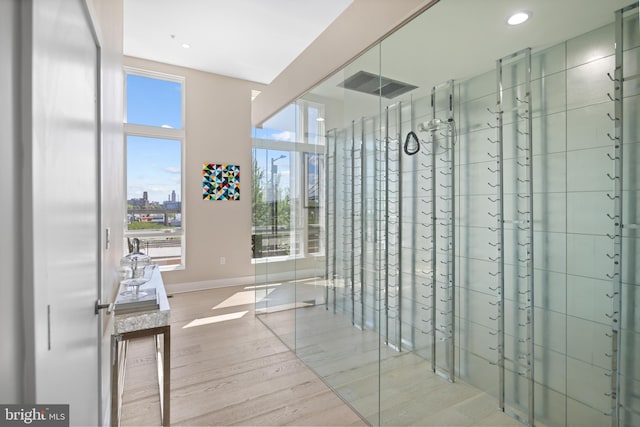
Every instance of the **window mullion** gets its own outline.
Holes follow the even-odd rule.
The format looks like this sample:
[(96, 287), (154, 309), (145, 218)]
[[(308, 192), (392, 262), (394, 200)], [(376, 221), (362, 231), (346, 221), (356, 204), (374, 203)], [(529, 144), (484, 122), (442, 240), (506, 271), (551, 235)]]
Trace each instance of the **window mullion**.
[(130, 135), (140, 136), (183, 140), (185, 133), (184, 129), (177, 129), (143, 125), (124, 123), (124, 130), (125, 134)]

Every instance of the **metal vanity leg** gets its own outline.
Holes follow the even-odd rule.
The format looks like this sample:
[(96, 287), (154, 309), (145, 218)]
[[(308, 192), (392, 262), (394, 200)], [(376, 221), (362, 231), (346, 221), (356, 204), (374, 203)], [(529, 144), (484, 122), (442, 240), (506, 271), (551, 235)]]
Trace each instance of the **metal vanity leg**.
[(164, 345), (163, 354), (163, 418), (163, 426), (170, 426), (170, 364), (171, 359), (170, 350), (170, 326), (166, 326), (163, 333), (163, 341)]
[(121, 335), (112, 334), (111, 337), (111, 425), (114, 427), (119, 427), (120, 423), (119, 414), (120, 403), (119, 384), (119, 344), (121, 340)]

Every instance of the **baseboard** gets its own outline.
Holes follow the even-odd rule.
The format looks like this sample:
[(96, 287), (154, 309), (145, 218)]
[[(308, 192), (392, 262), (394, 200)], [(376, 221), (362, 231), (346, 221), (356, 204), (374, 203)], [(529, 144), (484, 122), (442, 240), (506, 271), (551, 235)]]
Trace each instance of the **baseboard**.
[(173, 294), (197, 291), (205, 290), (228, 287), (244, 285), (253, 285), (255, 281), (255, 276), (247, 276), (243, 277), (230, 278), (193, 282), (189, 282), (173, 284), (165, 284), (165, 288), (168, 294)]

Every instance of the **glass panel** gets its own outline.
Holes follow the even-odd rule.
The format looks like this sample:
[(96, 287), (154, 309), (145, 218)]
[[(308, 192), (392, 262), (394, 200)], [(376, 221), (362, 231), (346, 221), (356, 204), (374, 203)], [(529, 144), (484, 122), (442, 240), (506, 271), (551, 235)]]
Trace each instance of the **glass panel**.
[(291, 151), (253, 148), (253, 220), (252, 233), (253, 255), (256, 271), (256, 312), (260, 319), (279, 336), (286, 345), (293, 349), (295, 348), (294, 324), (296, 263), (295, 256), (300, 249), (299, 228), (296, 223), (296, 211), (300, 201), (298, 194), (299, 188), (295, 181), (297, 170), (296, 152)]
[[(296, 124), (300, 148), (291, 150), (291, 174), (302, 174), (300, 193), (292, 191), (292, 200), (302, 197), (301, 208), (296, 204), (293, 221), (303, 257), (282, 267), (289, 275), (287, 301), (296, 301), (283, 335), (303, 360), (372, 425), (518, 425), (503, 412), (525, 423), (548, 425), (611, 425), (613, 414), (612, 384), (619, 383), (620, 424), (636, 425), (640, 408), (637, 354), (640, 331), (638, 313), (638, 199), (636, 118), (640, 103), (637, 93), (637, 10), (629, 11), (625, 26), (625, 95), (615, 109), (617, 84), (611, 80), (615, 66), (613, 12), (625, 2), (616, 0), (611, 3), (589, 1), (591, 18), (569, 26), (531, 20), (530, 29), (542, 23), (536, 39), (499, 36), (478, 24), (474, 39), (450, 37), (446, 34), (468, 32), (473, 23), (452, 21), (461, 12), (456, 2), (439, 2), (297, 101), (301, 119)], [(517, 55), (502, 61), (499, 75), (495, 60), (532, 45), (530, 90), (526, 88), (526, 63)], [(506, 16), (505, 4), (464, 9), (469, 16)], [(311, 161), (325, 161), (317, 176), (326, 182), (316, 210)], [(573, 8), (556, 3), (553, 12), (563, 22), (570, 22)], [(324, 147), (310, 149), (304, 145), (317, 145), (314, 120), (325, 128)], [(623, 223), (621, 246), (615, 245), (620, 218), (613, 210), (621, 196)], [(624, 104), (623, 144), (615, 137), (620, 104)], [(398, 81), (411, 85), (404, 93), (396, 94)], [(324, 237), (324, 244), (315, 245), (316, 227)], [(357, 80), (364, 92), (346, 88)], [(620, 360), (619, 379), (610, 371)], [(619, 360), (610, 350), (620, 342)], [(622, 144), (625, 159), (615, 158)], [(504, 100), (497, 106), (499, 86)], [(623, 176), (614, 176), (622, 164)], [(503, 133), (496, 129), (501, 117)], [(424, 42), (443, 39), (446, 43)]]
[[(380, 133), (378, 120), (362, 120), (363, 108), (376, 116), (379, 109), (379, 96), (346, 90), (338, 85), (359, 71), (364, 70), (377, 74), (379, 67), (379, 50), (376, 46), (356, 60), (345, 69), (314, 89), (298, 102), (307, 107), (308, 142), (315, 145), (314, 151), (304, 155), (308, 234), (307, 243), (308, 251), (314, 254), (313, 264), (298, 265), (300, 278), (296, 287), (299, 307), (296, 311), (296, 349), (299, 356), (351, 405), (372, 424), (378, 424), (379, 404), (378, 382), (379, 360), (379, 307), (380, 291), (377, 268), (372, 257), (376, 240), (373, 232), (375, 225), (371, 211), (363, 206), (373, 207), (375, 183), (373, 153), (373, 146)], [(330, 129), (323, 139), (317, 139), (315, 133), (324, 129)], [(329, 103), (333, 109), (327, 114)], [(325, 146), (318, 146), (318, 141), (322, 141)], [(324, 121), (317, 120), (321, 115)]]
[(262, 139), (279, 141), (296, 142), (298, 141), (298, 127), (299, 109), (296, 103), (289, 105), (264, 123), (262, 127), (253, 129), (253, 137), (257, 139)]
[(292, 235), (291, 227), (292, 223), (292, 188), (290, 180), (291, 164), (291, 157), (289, 152), (276, 150), (254, 149), (253, 169), (254, 189), (252, 202), (253, 206), (253, 219), (252, 236), (254, 247), (254, 258), (287, 256), (295, 253), (295, 240)]
[(304, 153), (304, 184), (303, 188), (304, 206), (306, 210), (307, 230), (307, 245), (306, 249), (308, 254), (320, 254), (322, 247), (322, 235), (321, 218), (320, 214), (321, 210), (321, 192), (324, 187), (324, 155), (319, 153)]
[(324, 107), (322, 104), (310, 102), (305, 102), (306, 110), (305, 108), (307, 118), (305, 122), (306, 128), (305, 134), (307, 139), (307, 143), (312, 144), (323, 144), (324, 142), (325, 123), (324, 112)]
[[(422, 73), (411, 72), (397, 65), (403, 61), (401, 51), (420, 49), (420, 38), (425, 36), (420, 29), (430, 17), (425, 14), (381, 43), (381, 73), (383, 78), (401, 81), (416, 88), (398, 96), (381, 99), (382, 145), (378, 148), (381, 164), (376, 174), (383, 190), (379, 196), (377, 219), (383, 225), (383, 243), (378, 250), (382, 257), (383, 286), (386, 290), (381, 309), (381, 326), (380, 425), (446, 425), (448, 421), (437, 419), (438, 409), (447, 404), (447, 397), (435, 399), (431, 392), (444, 380), (432, 373), (434, 368), (445, 378), (452, 373), (452, 302), (450, 285), (453, 273), (451, 187), (453, 156), (450, 143), (451, 133), (447, 126), (436, 128), (434, 133), (422, 129), (418, 124), (431, 122), (434, 116), (446, 123), (449, 113), (448, 97), (450, 90), (445, 81), (431, 81)], [(436, 176), (437, 213), (433, 212), (432, 176)], [(436, 136), (439, 144), (434, 158), (431, 154), (432, 146), (427, 142)], [(434, 106), (431, 98), (432, 86), (444, 85), (436, 94)], [(412, 395), (432, 396), (418, 403)], [(432, 227), (432, 216), (438, 217), (436, 231)], [(437, 253), (433, 253), (433, 239), (437, 244)], [(434, 271), (433, 255), (436, 259)]]
[(182, 120), (182, 83), (132, 74), (126, 74), (127, 123), (178, 129), (182, 129), (183, 125)]

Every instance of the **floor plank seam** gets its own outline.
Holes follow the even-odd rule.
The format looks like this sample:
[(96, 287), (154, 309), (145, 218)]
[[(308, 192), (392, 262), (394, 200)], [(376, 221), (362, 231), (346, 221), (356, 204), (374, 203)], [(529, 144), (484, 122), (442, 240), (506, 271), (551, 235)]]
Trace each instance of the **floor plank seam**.
[[(208, 378), (201, 381), (192, 382), (188, 384), (181, 386), (172, 387), (172, 391), (177, 391), (187, 387), (192, 387), (192, 386), (205, 384), (212, 381), (222, 381), (233, 377), (238, 375), (245, 374), (276, 366), (282, 364), (283, 361), (274, 362), (267, 365), (263, 365), (250, 369), (239, 372), (234, 372), (224, 376)], [(264, 358), (257, 358), (255, 359), (251, 359), (251, 361), (263, 359)], [(292, 361), (290, 359), (283, 362)]]
[[(253, 396), (249, 399), (230, 405), (224, 407), (225, 410), (230, 410), (236, 407), (241, 407), (252, 401), (275, 394), (292, 388), (290, 386), (286, 386), (257, 396)], [(290, 403), (284, 403), (280, 406), (272, 409), (271, 411), (265, 412), (259, 414), (251, 414), (234, 422), (232, 425), (245, 425), (244, 422), (251, 419), (256, 418), (257, 415), (261, 415), (263, 416), (277, 411), (290, 405)], [(218, 410), (201, 414), (191, 418), (182, 420), (183, 423), (189, 424), (189, 421), (207, 417), (208, 415), (212, 415), (220, 411)], [(319, 392), (312, 395), (304, 396), (304, 399), (309, 399), (325, 392)], [(315, 381), (311, 380), (299, 384), (299, 385), (306, 384), (310, 384)]]

